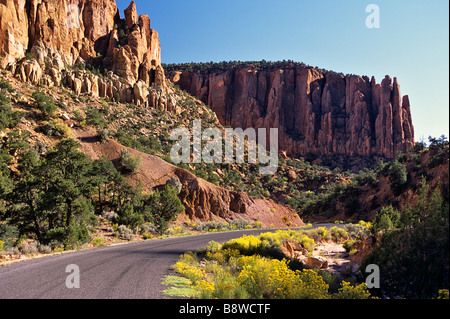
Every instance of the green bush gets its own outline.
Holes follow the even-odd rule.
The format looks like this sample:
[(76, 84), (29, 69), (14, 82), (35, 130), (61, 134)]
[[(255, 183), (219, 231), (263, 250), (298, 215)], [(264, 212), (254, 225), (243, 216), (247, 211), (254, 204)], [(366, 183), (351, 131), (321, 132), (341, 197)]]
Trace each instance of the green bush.
[(12, 100), (7, 96), (7, 92), (12, 92), (7, 88), (10, 87), (8, 82), (4, 81), (0, 81), (0, 132), (6, 128), (13, 128), (19, 123), (21, 119), (24, 115), (24, 112), (14, 111), (13, 110), (10, 104)]
[(102, 128), (105, 127), (106, 123), (101, 113), (98, 109), (90, 107), (88, 107), (85, 113), (86, 113), (86, 119), (85, 119), (87, 124), (98, 128)]
[(178, 197), (178, 190), (167, 184), (162, 191), (156, 190), (144, 201), (145, 215), (145, 221), (150, 221), (154, 226), (157, 234), (162, 235), (168, 228), (169, 222), (175, 220), (178, 214), (184, 210), (184, 207)]
[(4, 79), (0, 80), (0, 90), (3, 90), (10, 93), (14, 92), (14, 88), (12, 88), (11, 84), (6, 80), (2, 80)]
[(398, 187), (404, 185), (407, 181), (408, 176), (407, 173), (406, 167), (404, 164), (400, 162), (396, 159), (390, 164), (388, 172), (390, 178), (394, 185)]
[(132, 204), (133, 203), (128, 202), (119, 209), (117, 213), (118, 215), (119, 216), (112, 221), (120, 225), (124, 225), (131, 228), (135, 228), (139, 226), (144, 223), (144, 220), (143, 215), (138, 212), (135, 212), (134, 208)]
[(38, 91), (34, 91), (32, 95), (38, 107), (41, 111), (44, 117), (44, 118), (48, 119), (54, 116), (55, 110), (56, 112), (57, 106), (53, 98), (47, 95), (43, 92)]
[(70, 225), (72, 226), (59, 227), (51, 229), (47, 232), (44, 239), (44, 243), (59, 243), (63, 245), (65, 249), (72, 249), (81, 244), (87, 243), (90, 239), (88, 230), (86, 226), (74, 225)]
[(131, 154), (128, 150), (124, 149), (121, 150), (120, 162), (124, 169), (129, 172), (134, 173), (138, 172), (142, 161), (142, 158), (140, 154), (136, 157)]
[(14, 226), (7, 223), (4, 223), (0, 224), (0, 239), (3, 243), (3, 248), (9, 248), (13, 247), (15, 243), (19, 236), (19, 230)]
[(392, 206), (390, 205), (387, 207), (383, 207), (376, 215), (374, 220), (372, 224), (371, 231), (374, 233), (376, 233), (383, 230), (389, 230), (394, 228), (394, 226), (398, 226), (399, 215), (398, 211), (394, 210)]
[(58, 119), (53, 119), (44, 123), (42, 126), (42, 130), (45, 135), (50, 136), (57, 136), (61, 137), (68, 138), (71, 136), (71, 130), (62, 120)]

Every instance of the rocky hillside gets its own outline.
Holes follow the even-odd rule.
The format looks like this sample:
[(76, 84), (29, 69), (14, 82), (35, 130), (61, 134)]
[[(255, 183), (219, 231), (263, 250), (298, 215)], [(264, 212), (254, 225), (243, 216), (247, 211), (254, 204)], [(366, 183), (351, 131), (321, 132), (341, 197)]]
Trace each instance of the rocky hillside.
[(378, 84), (373, 77), (340, 74), (292, 62), (271, 63), (263, 61), (248, 63), (233, 63), (170, 65), (166, 66), (168, 77), (177, 85), (210, 106), (217, 115), (222, 124), (245, 129), (249, 127), (279, 128), (279, 147), (290, 155), (330, 155), (334, 154), (372, 156), (378, 156), (392, 159), (398, 151), (404, 151), (414, 145), (414, 133), (408, 96), (401, 96), (398, 80), (387, 76)]

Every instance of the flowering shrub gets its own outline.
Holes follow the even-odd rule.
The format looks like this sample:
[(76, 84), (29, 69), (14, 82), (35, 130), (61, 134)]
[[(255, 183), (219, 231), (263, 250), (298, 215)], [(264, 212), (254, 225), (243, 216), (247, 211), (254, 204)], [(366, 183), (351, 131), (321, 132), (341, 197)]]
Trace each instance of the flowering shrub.
[(349, 236), (346, 230), (345, 229), (334, 226), (335, 227), (330, 228), (329, 231), (331, 238), (334, 242), (340, 243), (349, 238)]
[(203, 278), (203, 272), (199, 269), (184, 262), (177, 262), (174, 267), (175, 271), (188, 278), (194, 285), (201, 281)]
[[(210, 242), (201, 255), (203, 258), (201, 262), (193, 253), (185, 253), (175, 265), (175, 270), (184, 276), (190, 279), (200, 298), (215, 298), (224, 299), (247, 298), (259, 299), (263, 298), (292, 299), (351, 299), (370, 298), (370, 294), (365, 284), (353, 285), (344, 281), (338, 291), (334, 293), (329, 292), (330, 287), (322, 275), (311, 269), (298, 269), (292, 261), (277, 255), (283, 242), (289, 240), (297, 242), (309, 251), (313, 250), (315, 241), (307, 235), (312, 232), (294, 231), (290, 230), (280, 231), (273, 233), (264, 233), (258, 236), (244, 236), (228, 241), (222, 245), (216, 242)], [(319, 238), (330, 237), (341, 240), (347, 236), (346, 232), (337, 228), (332, 230), (320, 229), (312, 233)]]
[(370, 293), (365, 283), (362, 283), (358, 285), (354, 286), (353, 286), (348, 282), (344, 281), (341, 283), (341, 287), (338, 292), (333, 295), (334, 300), (335, 299), (366, 299), (370, 298)]

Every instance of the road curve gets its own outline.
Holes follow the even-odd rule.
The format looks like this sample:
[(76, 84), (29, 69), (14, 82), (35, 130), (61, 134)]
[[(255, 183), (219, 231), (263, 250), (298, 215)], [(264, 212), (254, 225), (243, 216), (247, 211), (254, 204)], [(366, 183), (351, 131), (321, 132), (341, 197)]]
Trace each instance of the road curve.
[[(161, 285), (161, 280), (165, 275), (170, 273), (170, 266), (174, 264), (180, 255), (190, 250), (197, 250), (205, 247), (211, 240), (222, 242), (248, 234), (257, 234), (274, 230), (260, 229), (262, 230), (251, 230), (213, 233), (198, 235), (146, 241), (121, 245), (104, 247), (45, 257), (14, 263), (0, 267), (0, 299), (154, 299), (165, 298), (160, 292), (166, 287)], [(73, 264), (77, 265), (79, 270), (79, 288), (67, 288), (66, 279), (72, 275), (72, 271), (66, 272), (66, 267)], [(324, 226), (329, 228), (335, 224), (315, 224), (314, 227)]]

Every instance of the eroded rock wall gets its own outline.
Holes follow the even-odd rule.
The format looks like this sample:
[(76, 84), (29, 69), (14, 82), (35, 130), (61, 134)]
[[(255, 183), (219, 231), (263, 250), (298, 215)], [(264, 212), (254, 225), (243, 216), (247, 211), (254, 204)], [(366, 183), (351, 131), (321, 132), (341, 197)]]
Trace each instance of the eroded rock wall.
[(207, 104), (214, 110), (222, 124), (244, 129), (248, 127), (279, 128), (279, 148), (289, 155), (304, 155), (308, 154), (325, 155), (336, 154), (370, 156), (375, 155), (392, 159), (398, 151), (404, 151), (414, 144), (414, 133), (408, 96), (401, 96), (400, 89), (397, 79), (386, 76), (378, 85), (373, 77), (339, 74), (331, 72), (323, 73), (312, 67), (292, 63), (288, 63), (282, 67), (270, 67), (262, 71), (252, 65), (241, 65), (218, 72), (205, 73), (187, 72), (173, 72), (168, 76), (172, 82)]

